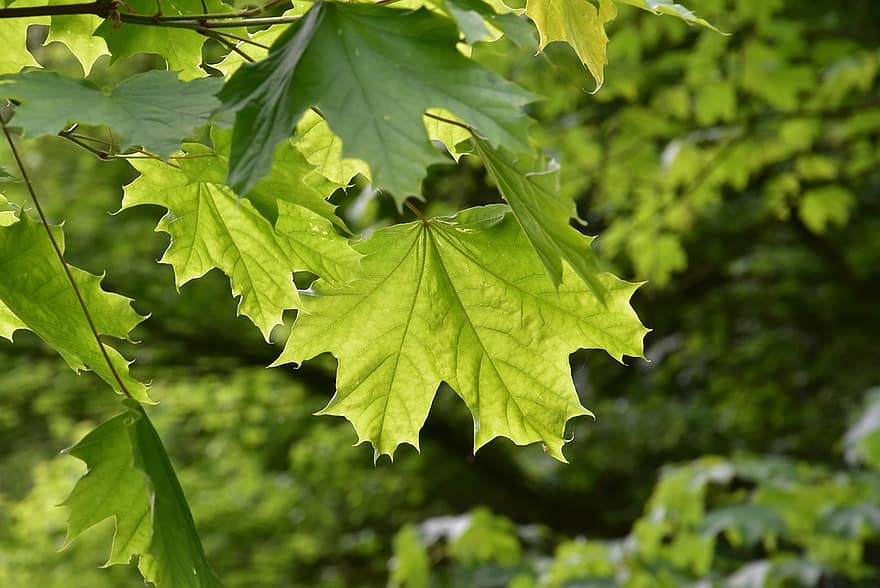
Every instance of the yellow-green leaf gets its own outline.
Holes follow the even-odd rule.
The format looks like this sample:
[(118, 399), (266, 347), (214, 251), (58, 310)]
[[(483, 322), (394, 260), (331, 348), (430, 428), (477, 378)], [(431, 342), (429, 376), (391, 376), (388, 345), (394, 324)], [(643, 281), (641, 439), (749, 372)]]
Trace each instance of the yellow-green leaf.
[(540, 37), (540, 45), (542, 49), (552, 42), (559, 41), (568, 42), (595, 79), (597, 91), (602, 86), (604, 79), (604, 67), (607, 63), (606, 50), (608, 39), (604, 26), (616, 16), (616, 9), (611, 0), (598, 0), (595, 4), (589, 0), (527, 0), (526, 13), (536, 24)]
[(563, 461), (564, 425), (573, 417), (590, 414), (581, 404), (573, 387), (568, 360), (569, 354), (581, 348), (602, 348), (614, 357), (641, 356), (645, 330), (628, 302), (637, 286), (603, 273), (600, 277), (607, 293), (605, 304), (566, 266), (558, 289), (550, 280), (525, 235), (503, 204), (465, 210), (458, 215), (384, 228), (355, 247), (363, 254), (364, 279), (344, 286), (318, 281), (303, 297), (303, 308), (278, 363), (301, 362), (327, 351), (339, 359), (336, 393), (322, 413), (344, 416), (353, 423), (360, 442), (371, 441), (377, 455), (392, 454), (401, 442), (418, 447), (418, 436), (441, 380), (447, 382), (463, 399), (474, 417), (475, 449), (502, 435), (519, 444), (542, 442), (552, 456)]

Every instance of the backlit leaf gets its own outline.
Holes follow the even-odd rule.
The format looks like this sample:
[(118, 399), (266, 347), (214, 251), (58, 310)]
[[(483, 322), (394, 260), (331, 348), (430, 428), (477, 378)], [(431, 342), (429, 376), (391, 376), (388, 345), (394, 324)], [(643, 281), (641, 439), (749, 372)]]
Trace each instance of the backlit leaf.
[[(11, 339), (15, 330), (25, 328), (33, 332), (60, 354), (74, 371), (92, 370), (118, 392), (122, 392), (96, 341), (69, 281), (42, 225), (22, 213), (18, 221), (0, 229), (0, 311), (0, 335)], [(86, 305), (92, 313), (96, 329), (100, 334), (125, 339), (133, 328), (144, 319), (131, 308), (130, 299), (101, 290), (101, 278), (71, 266), (71, 272)], [(130, 394), (139, 400), (148, 401), (146, 387), (129, 375), (128, 362), (113, 347), (104, 344), (114, 369)], [(60, 227), (52, 227), (53, 233), (63, 252), (63, 234)]]
[[(181, 78), (187, 80), (204, 76), (205, 72), (199, 67), (202, 61), (202, 50), (206, 37), (194, 30), (123, 23), (118, 27), (111, 19), (107, 19), (95, 32), (106, 39), (106, 43), (112, 54), (112, 61), (140, 53), (153, 53), (161, 56), (167, 61), (169, 70), (179, 72)], [(203, 13), (206, 7), (209, 13), (231, 12), (233, 8), (217, 0), (205, 0), (204, 6), (201, 0), (127, 0), (118, 9), (140, 15), (155, 15), (160, 7), (164, 16), (190, 15)], [(245, 33), (240, 29), (226, 30), (240, 35)]]
[(252, 191), (248, 199), (242, 200), (223, 183), (228, 161), (222, 147), (229, 144), (221, 135), (218, 139), (219, 155), (207, 147), (196, 144), (185, 146), (190, 159), (176, 159), (173, 165), (149, 159), (133, 160), (133, 166), (143, 174), (126, 188), (123, 208), (144, 204), (156, 204), (169, 209), (156, 228), (171, 235), (171, 243), (161, 261), (173, 266), (178, 287), (216, 267), (230, 277), (233, 295), (241, 297), (239, 312), (251, 319), (267, 339), (273, 327), (280, 323), (283, 311), (300, 307), (298, 294), (292, 280), (293, 271), (307, 270), (333, 281), (345, 281), (350, 270), (357, 267), (358, 257), (334, 228), (333, 206), (323, 200), (332, 190), (320, 197), (309, 182), (321, 176), (289, 145), (280, 149), (275, 168), (281, 176), (270, 175)]
[(445, 381), (462, 397), (474, 416), (475, 449), (502, 435), (521, 445), (541, 441), (552, 456), (562, 460), (563, 432), (569, 418), (590, 413), (579, 402), (571, 378), (567, 356), (579, 348), (601, 348), (619, 360), (625, 355), (641, 356), (645, 331), (628, 302), (636, 286), (604, 273), (600, 277), (607, 293), (605, 306), (567, 267), (558, 288), (550, 280), (521, 229), (503, 204), (467, 210), (455, 216), (405, 224), (380, 230), (355, 247), (363, 254), (364, 279), (346, 286), (334, 286), (319, 280), (303, 298), (303, 307), (285, 349), (277, 363), (301, 362), (327, 351), (339, 359), (336, 393), (322, 413), (344, 416), (353, 423), (360, 442), (371, 441), (378, 455), (391, 455), (401, 442), (418, 447), (418, 436), (440, 382)]
[(606, 47), (609, 40), (603, 26), (616, 16), (616, 9), (611, 0), (597, 0), (596, 5), (588, 0), (527, 0), (526, 13), (535, 23), (539, 32), (541, 49), (553, 41), (565, 41), (574, 49), (581, 61), (588, 69), (596, 81), (596, 91), (602, 86), (604, 79), (604, 67), (607, 63)]
[(341, 186), (347, 185), (354, 176), (360, 173), (369, 179), (369, 169), (363, 161), (355, 159), (347, 159), (342, 157), (342, 142), (321, 117), (313, 111), (309, 110), (304, 113), (297, 126), (295, 135), (292, 140), (296, 147), (310, 163), (318, 168), (319, 173), (331, 181)]
[(108, 55), (109, 51), (105, 39), (92, 35), (103, 20), (96, 15), (56, 15), (52, 17), (48, 36), (45, 45), (55, 41), (65, 44), (80, 62), (86, 75), (88, 75), (97, 59), (104, 55)]
[(601, 299), (604, 295), (604, 287), (599, 275), (597, 260), (590, 249), (591, 238), (582, 234), (570, 225), (571, 217), (577, 217), (575, 202), (560, 195), (557, 168), (549, 162), (539, 162), (524, 156), (515, 159), (510, 153), (500, 149), (496, 150), (476, 136), (474, 140), (477, 151), (505, 199), (510, 205), (513, 213), (554, 283), (558, 284), (563, 276), (563, 260), (587, 283)]
[(43, 18), (28, 19), (26, 23), (23, 19), (0, 19), (0, 46), (2, 50), (0, 54), (0, 74), (17, 73), (25, 66), (39, 66), (31, 53), (27, 50), (26, 43), (28, 26), (32, 24), (43, 24), (48, 22), (48, 18)]

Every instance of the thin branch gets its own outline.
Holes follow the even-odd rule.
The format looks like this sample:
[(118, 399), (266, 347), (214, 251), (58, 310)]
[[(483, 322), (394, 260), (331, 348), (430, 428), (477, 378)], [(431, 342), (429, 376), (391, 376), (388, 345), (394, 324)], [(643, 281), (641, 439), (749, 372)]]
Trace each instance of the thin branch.
[(69, 282), (94, 338), (115, 380), (123, 394), (130, 399), (133, 398), (115, 367), (98, 332), (87, 306), (69, 267), (58, 242), (55, 238), (49, 226), (47, 218), (36, 194), (28, 174), (4, 119), (0, 115), (0, 124), (29, 193), (52, 246)]
[(113, 158), (113, 156), (108, 150), (99, 149), (89, 144), (87, 141), (97, 142), (95, 143), (107, 144), (102, 140), (91, 138), (65, 131), (60, 131), (58, 134), (59, 137), (66, 139), (83, 149), (91, 153), (102, 160), (107, 160)]
[[(218, 36), (221, 36), (225, 38), (234, 40), (266, 50), (270, 50), (269, 46), (260, 43), (247, 38), (223, 31), (207, 29), (201, 28), (203, 29), (195, 29), (199, 32), (208, 36), (211, 36), (219, 40)], [(246, 59), (253, 61), (250, 57)]]
[(110, 160), (145, 159), (151, 159), (161, 161), (175, 168), (180, 168), (177, 164), (170, 160), (202, 157), (202, 155), (168, 157), (169, 161), (163, 161), (159, 156), (136, 148), (134, 153), (113, 153), (109, 151), (96, 148), (86, 142), (90, 141), (106, 145), (107, 143), (102, 140), (65, 131), (60, 131), (58, 136), (71, 142), (102, 160), (106, 161)]
[[(207, 20), (198, 15), (192, 15), (189, 19), (171, 20), (166, 20), (160, 15), (154, 16), (125, 13), (118, 13), (120, 23), (158, 27), (192, 29), (198, 30), (204, 28), (211, 29), (234, 28), (280, 24), (287, 24), (299, 21), (302, 17), (298, 15), (251, 18), (240, 18), (236, 20)], [(0, 18), (3, 18), (3, 10), (0, 10)]]
[(38, 6), (24, 7), (16, 7), (0, 9), (0, 19), (11, 18), (23, 18), (43, 16), (92, 14), (104, 18), (108, 18), (113, 9), (113, 4), (112, 0), (96, 0), (95, 2), (63, 5)]
[(459, 121), (454, 120), (443, 117), (433, 114), (429, 112), (425, 112), (425, 116), (443, 122), (457, 126), (466, 130), (473, 133), (473, 129), (468, 125)]
[(162, 15), (158, 16), (158, 20), (166, 22), (193, 20), (197, 19), (206, 20), (220, 20), (245, 18), (258, 15), (268, 11), (277, 6), (288, 3), (290, 0), (274, 0), (263, 5), (254, 8), (231, 12), (215, 13), (206, 13), (199, 15)]
[(231, 51), (236, 53), (248, 62), (253, 63), (255, 60), (242, 50), (239, 46), (223, 36), (223, 33), (206, 29), (197, 29), (200, 33), (207, 37), (213, 38)]
[(166, 16), (159, 13), (152, 15), (139, 15), (119, 10), (120, 0), (96, 0), (95, 2), (63, 5), (16, 7), (0, 9), (0, 19), (63, 15), (91, 14), (120, 23), (148, 26), (193, 29), (237, 28), (251, 26), (262, 26), (293, 23), (301, 19), (300, 15), (261, 17), (252, 18), (252, 15), (262, 13), (288, 0), (275, 0), (255, 9), (226, 13), (179, 15)]

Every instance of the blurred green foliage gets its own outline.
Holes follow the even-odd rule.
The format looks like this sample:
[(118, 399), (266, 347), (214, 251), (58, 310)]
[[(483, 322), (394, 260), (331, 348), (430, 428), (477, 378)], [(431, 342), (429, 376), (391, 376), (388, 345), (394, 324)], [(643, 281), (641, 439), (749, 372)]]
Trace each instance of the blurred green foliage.
[[(583, 351), (570, 360), (581, 399), (598, 417), (573, 423), (564, 467), (533, 447), (522, 449), (497, 440), (472, 457), (472, 420), (447, 389), (441, 391), (422, 436), (422, 455), (408, 449), (376, 466), (344, 421), (312, 417), (332, 391), (334, 362), (330, 357), (296, 371), (263, 369), (278, 354), (245, 319), (237, 318), (226, 280), (215, 272), (175, 292), (170, 268), (156, 264), (168, 239), (151, 231), (162, 210), (145, 207), (119, 213), (121, 186), (136, 175), (125, 162), (101, 162), (54, 138), (21, 143), (53, 219), (65, 219), (70, 262), (97, 273), (107, 271), (106, 288), (137, 298), (136, 309), (153, 315), (136, 332), (134, 375), (154, 381), (155, 423), (173, 457), (210, 559), (229, 587), (508, 586), (513, 588), (639, 586), (876, 586), (880, 580), (880, 351), (874, 335), (880, 328), (880, 82), (880, 5), (870, 0), (804, 3), (781, 0), (706, 0), (693, 7), (729, 37), (623, 7), (610, 28), (609, 65), (603, 90), (589, 96), (590, 77), (569, 47), (552, 45), (539, 57), (504, 41), (479, 47), (477, 58), (546, 97), (532, 112), (544, 125), (534, 131), (560, 161), (563, 190), (576, 200), (604, 264), (633, 279), (648, 280), (634, 304), (649, 327), (648, 362), (622, 367)], [(62, 501), (82, 471), (82, 463), (57, 454), (113, 413), (115, 401), (94, 375), (74, 376), (31, 335), (18, 333), (14, 347), (0, 340), (0, 586), (91, 587), (141, 585), (135, 571), (122, 567), (101, 570), (112, 528), (106, 522), (57, 554), (65, 533)], [(425, 188), (430, 213), (498, 200), (497, 191), (472, 157), (458, 167), (436, 166)], [(366, 190), (337, 196), (360, 231), (398, 219), (393, 202)], [(104, 56), (91, 75), (104, 82), (151, 64), (126, 59), (109, 69)], [(12, 200), (25, 201), (21, 184), (0, 173), (0, 191)], [(58, 44), (36, 52), (38, 59), (71, 68)]]

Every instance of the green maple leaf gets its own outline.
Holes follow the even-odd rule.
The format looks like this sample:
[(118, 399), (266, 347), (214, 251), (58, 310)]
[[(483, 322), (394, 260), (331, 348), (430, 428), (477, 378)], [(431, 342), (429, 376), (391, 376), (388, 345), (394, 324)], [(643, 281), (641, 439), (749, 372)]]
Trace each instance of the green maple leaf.
[(21, 128), (30, 136), (54, 135), (73, 122), (111, 127), (123, 152), (136, 144), (165, 158), (179, 148), (181, 140), (205, 124), (220, 102), (214, 97), (220, 82), (215, 79), (205, 79), (188, 82), (179, 81), (173, 72), (153, 70), (130, 77), (111, 90), (104, 91), (87, 81), (67, 78), (52, 72), (40, 70), (0, 76), (0, 97), (14, 98), (22, 103), (16, 107), (13, 125)]
[(486, 142), (478, 137), (473, 138), (476, 150), (522, 228), (554, 283), (560, 284), (563, 274), (563, 261), (567, 263), (593, 290), (600, 298), (604, 298), (604, 285), (599, 276), (598, 262), (590, 249), (591, 238), (582, 234), (570, 225), (570, 219), (578, 216), (574, 201), (560, 195), (557, 168), (547, 166), (547, 162), (540, 162), (524, 156), (515, 157), (504, 149), (494, 149)]
[(606, 49), (608, 40), (604, 25), (616, 16), (616, 9), (611, 0), (597, 0), (596, 5), (588, 0), (527, 0), (526, 13), (536, 24), (540, 37), (540, 49), (555, 41), (564, 41), (570, 45), (596, 81), (596, 92), (602, 86), (604, 79), (604, 67), (607, 63)]
[(26, 22), (20, 19), (0, 19), (0, 45), (3, 49), (0, 53), (0, 74), (16, 73), (26, 66), (39, 66), (31, 53), (27, 50), (26, 43), (28, 26), (32, 24), (44, 24), (48, 22), (47, 18), (30, 19)]
[[(65, 44), (80, 62), (86, 75), (88, 75), (97, 59), (104, 55), (108, 55), (109, 51), (105, 39), (93, 35), (97, 28), (105, 20), (93, 15), (57, 15), (52, 17), (48, 36), (45, 42), (46, 45), (55, 41)], [(51, 1), (50, 5), (63, 3), (58, 1)]]
[[(75, 371), (91, 369), (119, 393), (123, 392), (99, 347), (72, 288), (42, 225), (25, 214), (20, 214), (17, 221), (0, 229), (0, 309), (0, 335), (10, 339), (15, 330), (27, 328), (58, 352)], [(101, 278), (71, 266), (71, 272), (86, 305), (92, 311), (95, 328), (100, 334), (125, 339), (133, 328), (143, 320), (130, 306), (131, 299), (101, 290)], [(130, 394), (139, 400), (148, 401), (145, 386), (130, 376), (127, 361), (113, 348), (105, 344), (105, 348), (116, 372)], [(53, 233), (63, 252), (63, 235), (60, 227), (51, 227)]]
[(563, 432), (568, 419), (590, 413), (580, 404), (571, 380), (568, 355), (580, 348), (601, 348), (616, 358), (642, 355), (642, 339), (646, 332), (628, 302), (637, 285), (626, 283), (607, 273), (600, 276), (606, 295), (605, 305), (565, 266), (558, 289), (548, 277), (525, 235), (503, 204), (466, 210), (456, 216), (383, 228), (355, 247), (363, 254), (364, 279), (343, 287), (318, 281), (303, 298), (303, 307), (278, 363), (301, 362), (327, 351), (338, 358), (337, 391), (321, 414), (342, 415), (353, 423), (360, 442), (371, 441), (378, 455), (391, 455), (401, 442), (418, 447), (418, 436), (441, 380), (447, 382), (469, 406), (475, 421), (475, 449), (501, 435), (521, 444), (542, 441), (550, 454), (562, 461)]
[[(170, 70), (180, 72), (180, 78), (188, 80), (204, 76), (205, 72), (199, 67), (202, 62), (202, 46), (207, 38), (196, 31), (178, 28), (147, 26), (124, 23), (118, 27), (111, 19), (107, 19), (94, 33), (104, 38), (112, 55), (111, 61), (141, 53), (152, 53), (163, 57), (167, 62)], [(162, 0), (159, 4), (163, 16), (171, 16), (202, 14), (204, 10), (201, 0)], [(157, 0), (127, 0), (120, 9), (140, 15), (152, 15), (157, 13)], [(207, 11), (211, 13), (232, 12), (233, 8), (217, 0), (206, 0)], [(247, 34), (243, 29), (225, 29), (238, 35)]]
[(88, 464), (88, 471), (78, 482), (64, 503), (70, 510), (66, 545), (95, 524), (112, 517), (115, 523), (115, 532), (109, 558), (105, 565), (126, 564), (134, 557), (138, 557), (138, 567), (145, 579), (160, 588), (219, 588), (220, 583), (207, 561), (187, 503), (166, 452), (157, 433), (142, 408), (135, 401), (126, 400), (126, 411), (99, 426), (66, 452)]
[(360, 173), (369, 179), (369, 167), (361, 160), (344, 158), (342, 154), (342, 143), (338, 136), (330, 129), (325, 120), (313, 111), (309, 110), (305, 112), (296, 127), (296, 133), (292, 140), (298, 151), (328, 179), (341, 186), (346, 186), (354, 176)]
[[(15, 207), (11, 206), (6, 198), (0, 192), (0, 228), (10, 226), (19, 220), (19, 212)], [(0, 167), (0, 178), (8, 177), (8, 174)]]
[(474, 128), (494, 144), (504, 143), (512, 149), (528, 149), (526, 124), (520, 108), (533, 98), (522, 90), (460, 54), (456, 48), (459, 32), (451, 20), (425, 10), (404, 11), (386, 7), (318, 3), (307, 13), (299, 27), (289, 29), (276, 42), (265, 60), (238, 68), (220, 94), (227, 109), (236, 113), (234, 140), (228, 183), (243, 194), (267, 171), (274, 145), (292, 134), (304, 110), (316, 105), (333, 131), (342, 139), (343, 156), (367, 162), (374, 185), (393, 194), (400, 205), (407, 195), (418, 194), (427, 166), (445, 160), (430, 143), (421, 117), (430, 108), (445, 108)]
[(274, 173), (254, 188), (245, 201), (223, 184), (228, 162), (224, 149), (228, 147), (228, 137), (215, 133), (217, 152), (197, 143), (185, 147), (192, 159), (178, 159), (171, 165), (150, 159), (133, 160), (132, 164), (142, 175), (125, 188), (123, 208), (144, 204), (157, 204), (169, 210), (156, 229), (171, 235), (171, 243), (161, 261), (173, 266), (178, 287), (216, 267), (230, 277), (233, 295), (241, 297), (239, 312), (251, 319), (267, 339), (273, 327), (280, 323), (283, 311), (300, 307), (299, 296), (292, 280), (293, 271), (306, 270), (334, 281), (347, 281), (349, 272), (358, 267), (358, 256), (333, 227), (342, 223), (334, 216), (334, 207), (324, 200), (336, 187), (319, 176), (303, 157), (288, 145), (279, 147)]

